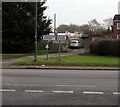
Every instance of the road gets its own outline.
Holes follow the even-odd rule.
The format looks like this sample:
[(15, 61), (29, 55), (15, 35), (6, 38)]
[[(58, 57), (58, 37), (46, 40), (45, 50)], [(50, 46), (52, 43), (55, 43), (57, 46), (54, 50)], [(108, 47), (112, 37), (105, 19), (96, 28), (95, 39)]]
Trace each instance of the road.
[(0, 89), (2, 93), (2, 98), (4, 106), (5, 105), (118, 105), (118, 95), (120, 94), (118, 91), (118, 71), (98, 71), (94, 70), (90, 71), (86, 70), (53, 70), (23, 69), (3, 69), (2, 72), (2, 89)]

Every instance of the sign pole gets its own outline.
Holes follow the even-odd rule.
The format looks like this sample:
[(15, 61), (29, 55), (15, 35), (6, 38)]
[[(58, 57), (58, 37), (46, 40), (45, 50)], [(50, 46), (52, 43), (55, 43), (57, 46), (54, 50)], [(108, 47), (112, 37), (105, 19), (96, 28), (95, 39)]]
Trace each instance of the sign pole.
[(54, 14), (54, 35), (56, 35), (56, 14)]
[(47, 49), (46, 61), (48, 61), (48, 47), (49, 49), (48, 45), (48, 41), (47, 40), (47, 45), (46, 49)]
[(34, 57), (34, 61), (37, 61), (37, 0), (36, 1), (36, 12), (35, 25), (35, 50)]
[(59, 60), (60, 62), (60, 58), (61, 48), (60, 39), (59, 41)]

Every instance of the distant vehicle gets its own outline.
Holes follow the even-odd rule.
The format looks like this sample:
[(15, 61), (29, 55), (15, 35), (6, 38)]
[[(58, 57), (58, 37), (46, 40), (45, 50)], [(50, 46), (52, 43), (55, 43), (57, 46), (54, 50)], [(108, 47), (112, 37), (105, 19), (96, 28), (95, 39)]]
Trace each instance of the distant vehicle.
[(71, 40), (70, 44), (70, 48), (80, 48), (80, 41), (76, 40)]

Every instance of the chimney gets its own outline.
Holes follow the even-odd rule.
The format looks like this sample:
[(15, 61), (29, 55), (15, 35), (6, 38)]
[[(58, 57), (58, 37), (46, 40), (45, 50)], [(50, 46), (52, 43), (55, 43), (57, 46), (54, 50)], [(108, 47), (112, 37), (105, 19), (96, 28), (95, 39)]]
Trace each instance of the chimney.
[(120, 0), (118, 3), (118, 14), (120, 14)]

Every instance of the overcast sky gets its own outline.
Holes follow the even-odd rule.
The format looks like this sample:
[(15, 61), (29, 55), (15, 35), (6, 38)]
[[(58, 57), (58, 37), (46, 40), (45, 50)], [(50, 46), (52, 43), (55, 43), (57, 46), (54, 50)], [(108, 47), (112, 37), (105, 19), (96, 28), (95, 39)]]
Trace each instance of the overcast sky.
[(79, 25), (86, 24), (89, 23), (87, 22), (93, 19), (97, 19), (100, 23), (101, 22), (105, 19), (107, 18), (114, 17), (114, 15), (118, 13), (118, 1), (120, 1), (120, 0), (47, 0), (46, 5), (47, 6), (48, 6), (47, 10), (45, 12), (46, 15), (52, 19), (54, 18), (54, 13), (58, 14), (57, 15), (57, 26), (59, 26), (61, 24), (75, 24)]

